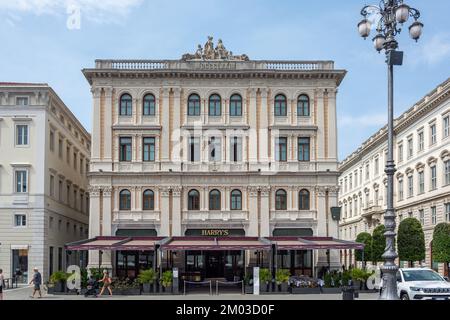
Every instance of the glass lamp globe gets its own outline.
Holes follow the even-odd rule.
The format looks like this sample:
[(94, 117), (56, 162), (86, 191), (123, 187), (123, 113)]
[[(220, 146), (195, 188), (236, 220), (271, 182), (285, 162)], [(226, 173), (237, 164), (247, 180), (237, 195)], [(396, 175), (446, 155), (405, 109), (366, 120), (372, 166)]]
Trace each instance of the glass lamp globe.
[(359, 33), (364, 39), (368, 37), (370, 35), (371, 27), (371, 23), (367, 19), (363, 19), (358, 25), (358, 29)]
[(385, 41), (386, 43), (386, 37), (381, 34), (377, 34), (379, 35), (375, 36), (373, 40), (374, 46), (377, 51), (381, 51), (384, 47)]
[(421, 22), (415, 21), (409, 28), (409, 30), (411, 38), (417, 41), (421, 36), (422, 35), (423, 27), (424, 26)]
[(409, 16), (409, 12), (410, 8), (409, 6), (405, 4), (402, 4), (397, 8), (395, 13), (397, 22), (402, 24), (406, 22), (408, 20)]

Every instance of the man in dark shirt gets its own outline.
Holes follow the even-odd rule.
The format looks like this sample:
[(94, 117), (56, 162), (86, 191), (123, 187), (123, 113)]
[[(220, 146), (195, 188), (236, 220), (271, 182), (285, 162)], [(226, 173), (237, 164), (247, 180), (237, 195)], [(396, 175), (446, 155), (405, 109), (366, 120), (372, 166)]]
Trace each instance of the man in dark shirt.
[(32, 279), (30, 283), (34, 285), (34, 290), (32, 296), (33, 299), (37, 291), (38, 293), (39, 291), (39, 298), (42, 298), (42, 295), (40, 287), (42, 283), (42, 277), (36, 266), (33, 270), (34, 270), (34, 273)]

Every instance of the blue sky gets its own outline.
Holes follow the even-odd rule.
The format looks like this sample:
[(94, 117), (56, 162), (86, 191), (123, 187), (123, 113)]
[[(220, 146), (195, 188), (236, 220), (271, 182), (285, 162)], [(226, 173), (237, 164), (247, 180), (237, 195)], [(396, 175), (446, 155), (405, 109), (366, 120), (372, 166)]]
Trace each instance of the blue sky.
[[(252, 59), (260, 59), (335, 60), (336, 67), (348, 70), (348, 74), (338, 93), (339, 153), (341, 161), (386, 122), (386, 69), (383, 56), (375, 51), (369, 39), (365, 41), (357, 35), (356, 25), (361, 19), (359, 9), (370, 0), (320, 1), (292, 0), (199, 0), (193, 1), (141, 0), (0, 0), (0, 81), (45, 82), (50, 84), (86, 127), (91, 131), (91, 97), (89, 86), (81, 72), (81, 68), (94, 67), (94, 59), (105, 58), (179, 59), (183, 53), (194, 52), (197, 44), (205, 42), (208, 34), (223, 39), (227, 48), (236, 54), (245, 53)], [(400, 114), (450, 76), (450, 30), (448, 20), (450, 0), (407, 0), (408, 4), (421, 10), (425, 27), (423, 37), (417, 44), (409, 38), (406, 28), (399, 38), (401, 49), (405, 51), (404, 66), (396, 69), (396, 115)], [(80, 29), (68, 29), (67, 23), (73, 4), (82, 9)]]

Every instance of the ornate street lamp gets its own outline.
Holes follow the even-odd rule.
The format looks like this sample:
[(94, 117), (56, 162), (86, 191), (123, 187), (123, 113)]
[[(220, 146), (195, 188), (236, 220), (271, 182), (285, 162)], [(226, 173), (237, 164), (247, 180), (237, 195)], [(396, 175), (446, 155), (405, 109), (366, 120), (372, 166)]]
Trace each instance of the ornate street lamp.
[(393, 204), (393, 189), (394, 175), (396, 171), (393, 155), (394, 123), (393, 74), (393, 65), (402, 65), (403, 59), (403, 52), (397, 51), (398, 47), (398, 43), (395, 37), (402, 31), (401, 27), (411, 16), (415, 20), (409, 28), (411, 38), (417, 41), (422, 34), (423, 24), (418, 21), (420, 17), (420, 12), (416, 9), (410, 7), (401, 0), (382, 0), (378, 6), (374, 5), (365, 6), (360, 13), (364, 18), (358, 25), (359, 34), (365, 39), (370, 35), (370, 31), (372, 26), (368, 18), (371, 13), (379, 15), (380, 19), (376, 28), (377, 34), (373, 39), (375, 49), (379, 52), (385, 51), (388, 68), (388, 157), (385, 171), (387, 175), (387, 209), (384, 217), (386, 230), (385, 234), (386, 240), (386, 247), (383, 256), (385, 261), (381, 269), (383, 273), (383, 288), (380, 299), (385, 300), (398, 300), (396, 277), (398, 269), (395, 260), (398, 256), (394, 248), (396, 232), (395, 211)]

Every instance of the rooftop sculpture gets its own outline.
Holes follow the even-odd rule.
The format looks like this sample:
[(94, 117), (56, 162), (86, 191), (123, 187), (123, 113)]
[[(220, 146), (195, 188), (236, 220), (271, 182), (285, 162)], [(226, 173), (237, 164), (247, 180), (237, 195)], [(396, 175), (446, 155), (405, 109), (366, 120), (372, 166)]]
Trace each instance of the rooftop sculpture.
[(188, 53), (183, 55), (182, 58), (183, 61), (190, 61), (195, 60), (199, 61), (206, 60), (239, 61), (249, 61), (249, 57), (245, 54), (241, 55), (235, 55), (230, 51), (226, 49), (221, 39), (219, 39), (216, 47), (214, 49), (213, 37), (208, 36), (208, 40), (203, 47), (199, 44), (197, 50), (193, 55)]

